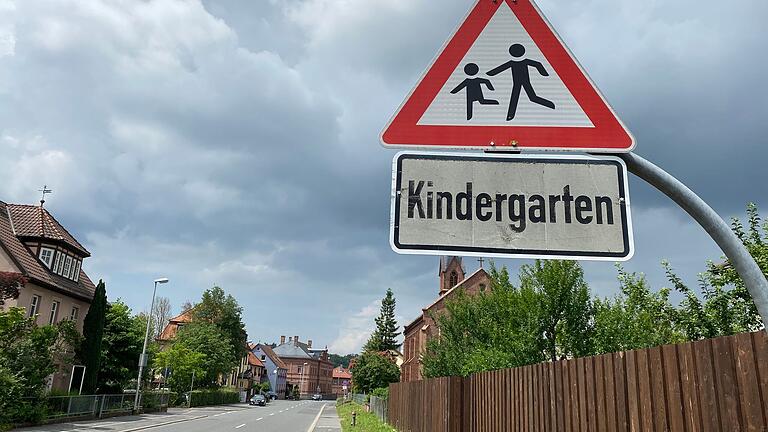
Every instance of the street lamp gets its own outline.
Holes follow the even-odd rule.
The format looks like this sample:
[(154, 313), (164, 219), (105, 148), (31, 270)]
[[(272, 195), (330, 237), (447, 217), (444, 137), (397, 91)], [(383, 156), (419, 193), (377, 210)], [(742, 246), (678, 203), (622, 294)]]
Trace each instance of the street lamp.
[(153, 311), (156, 292), (158, 284), (164, 284), (169, 282), (168, 278), (159, 278), (154, 280), (154, 287), (151, 305), (147, 319), (147, 323), (143, 347), (139, 362), (139, 367), (136, 392), (134, 404), (134, 411), (138, 411), (140, 389), (141, 387), (141, 379), (143, 370), (147, 363), (146, 352), (151, 320)]
[(299, 398), (301, 398), (301, 393), (303, 390), (303, 384), (304, 380), (305, 370), (308, 364), (309, 363), (305, 362), (303, 364), (301, 377), (300, 384)]

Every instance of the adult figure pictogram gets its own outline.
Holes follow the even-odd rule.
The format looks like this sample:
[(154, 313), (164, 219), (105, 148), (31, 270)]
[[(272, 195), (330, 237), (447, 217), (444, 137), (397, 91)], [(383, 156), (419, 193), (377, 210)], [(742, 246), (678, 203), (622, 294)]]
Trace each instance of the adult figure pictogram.
[[(483, 94), (482, 84), (484, 85), (491, 91), (495, 90), (490, 80), (483, 78), (467, 78), (451, 91), (452, 95), (457, 93), (464, 89), (466, 93), (467, 106), (466, 110), (467, 120), (471, 120), (473, 116), (473, 108), (475, 102), (485, 105), (499, 105), (499, 101), (491, 99), (486, 99)], [(471, 77), (475, 76), (479, 71), (478, 65), (474, 63), (467, 63), (464, 68), (465, 73)]]
[[(513, 87), (506, 121), (514, 119), (518, 105), (521, 89), (524, 89), (530, 101), (537, 104), (553, 109), (555, 109), (555, 104), (547, 99), (537, 96), (530, 82), (529, 67), (534, 67), (543, 76), (549, 76), (548, 72), (540, 62), (529, 59), (515, 60), (513, 59), (487, 72), (487, 76), (495, 76), (509, 69), (512, 71)], [(509, 52), (513, 57), (518, 58), (522, 57), (525, 53), (525, 49), (523, 45), (519, 44), (514, 44), (509, 47)]]

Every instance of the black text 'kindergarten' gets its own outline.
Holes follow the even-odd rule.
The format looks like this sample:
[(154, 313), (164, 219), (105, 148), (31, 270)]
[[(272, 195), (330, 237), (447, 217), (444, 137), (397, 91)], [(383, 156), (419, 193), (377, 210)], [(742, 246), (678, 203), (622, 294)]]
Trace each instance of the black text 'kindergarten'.
[(479, 193), (473, 196), (473, 182), (466, 182), (466, 191), (455, 193), (431, 190), (435, 182), (422, 180), (408, 180), (408, 218), (433, 219), (443, 219), (470, 220), (489, 221), (494, 218), (496, 222), (509, 221), (511, 229), (517, 232), (524, 231), (528, 223), (563, 223), (570, 224), (574, 222), (582, 224), (614, 224), (613, 203), (610, 197), (604, 196), (593, 197), (582, 195), (575, 196), (571, 193), (570, 185), (565, 185), (561, 195), (542, 195), (534, 194), (527, 196), (523, 194)]

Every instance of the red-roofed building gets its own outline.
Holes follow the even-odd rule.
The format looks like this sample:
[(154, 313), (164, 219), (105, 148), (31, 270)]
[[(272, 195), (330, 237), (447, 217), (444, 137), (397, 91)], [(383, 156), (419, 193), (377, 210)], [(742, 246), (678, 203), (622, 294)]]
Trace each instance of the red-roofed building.
[(345, 369), (343, 366), (339, 366), (333, 369), (332, 388), (333, 393), (337, 398), (345, 395), (351, 391), (352, 375), (349, 369)]
[(466, 278), (461, 257), (450, 256), (440, 258), (439, 277), (440, 282), (439, 291), (439, 297), (430, 305), (422, 309), (422, 313), (414, 320), (404, 327), (403, 362), (401, 366), (401, 382), (422, 380), (421, 358), (428, 340), (439, 335), (439, 331), (433, 318), (442, 313), (446, 306), (446, 301), (462, 290), (469, 295), (476, 295), (486, 290), (491, 285), (489, 275), (484, 269), (480, 268)]
[[(9, 275), (23, 275), (28, 282), (19, 290), (19, 298), (0, 301), (0, 311), (13, 307), (25, 308), (29, 317), (34, 317), (38, 325), (54, 324), (63, 320), (75, 321), (78, 330), (82, 331), (83, 321), (94, 295), (95, 286), (82, 268), (83, 259), (90, 257), (88, 250), (71, 235), (43, 206), (43, 202), (38, 206), (7, 203), (0, 201), (0, 272)], [(68, 390), (71, 365), (60, 365), (60, 370), (51, 377), (50, 388), (58, 390)]]
[(228, 377), (221, 376), (221, 385), (227, 387), (236, 389), (240, 392), (241, 400), (244, 402), (259, 391), (254, 389), (254, 385), (259, 384), (268, 380), (266, 373), (265, 364), (255, 355), (250, 350), (250, 345), (248, 350), (237, 367), (233, 369)]
[(192, 313), (195, 307), (193, 307), (170, 319), (168, 323), (156, 340), (163, 350), (176, 336), (179, 329), (192, 321)]

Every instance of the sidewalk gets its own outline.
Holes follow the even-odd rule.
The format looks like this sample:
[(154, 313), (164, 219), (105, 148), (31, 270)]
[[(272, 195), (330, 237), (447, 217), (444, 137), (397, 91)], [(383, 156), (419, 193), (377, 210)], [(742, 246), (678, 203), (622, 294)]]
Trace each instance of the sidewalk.
[(321, 410), (311, 431), (314, 432), (334, 432), (342, 430), (340, 421), (336, 409), (335, 404), (326, 404)]

